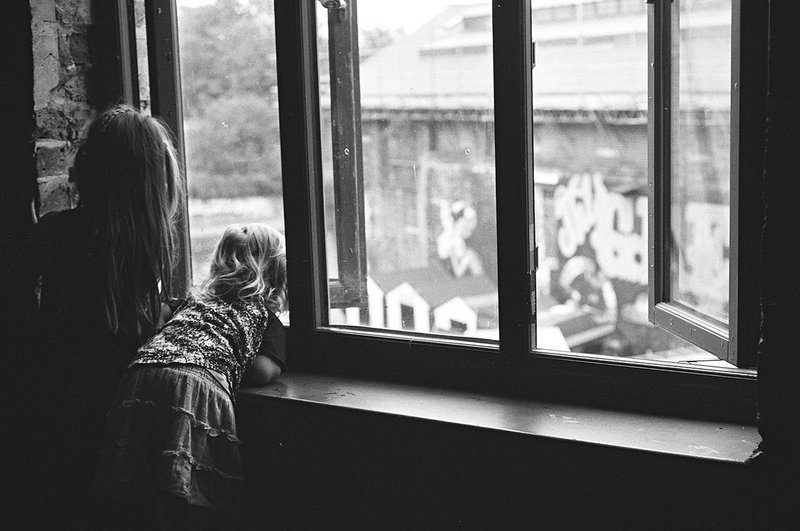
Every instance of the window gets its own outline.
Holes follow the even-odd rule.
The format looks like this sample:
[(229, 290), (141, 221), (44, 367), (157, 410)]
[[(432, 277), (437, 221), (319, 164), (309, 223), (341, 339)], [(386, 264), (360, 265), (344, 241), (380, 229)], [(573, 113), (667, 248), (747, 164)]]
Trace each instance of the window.
[[(486, 141), (494, 122), (493, 104), (490, 3), (449, 7), (449, 1), (441, 0), (427, 3), (428, 19), (409, 18), (407, 6), (368, 1), (352, 2), (342, 9), (317, 7), (317, 41), (321, 112), (322, 182), (325, 210), (327, 272), (329, 283), (327, 322), (379, 328), (497, 339), (497, 282), (493, 144)], [(459, 322), (478, 322), (477, 314), (492, 314), (494, 318), (480, 320), (481, 327), (454, 326), (432, 317), (449, 309)], [(346, 307), (361, 304), (348, 322)], [(371, 50), (368, 58), (359, 57), (362, 45)], [(343, 301), (339, 286), (353, 294)], [(402, 320), (394, 319), (399, 303)], [(422, 33), (426, 38), (408, 38)]]
[[(184, 161), (188, 195), (183, 216), (186, 224), (182, 271), (183, 290), (200, 285), (207, 277), (214, 245), (227, 225), (232, 223), (265, 222), (283, 231), (283, 212), (274, 34), (274, 15), (271, 1), (241, 3), (236, 1), (158, 0), (136, 0), (133, 5), (138, 66), (138, 107), (163, 117), (176, 135)], [(153, 93), (152, 110), (150, 103), (151, 86)]]
[[(552, 351), (589, 353), (628, 359), (657, 360), (713, 367), (722, 364), (717, 356), (648, 322), (649, 269), (648, 254), (648, 114), (647, 39), (636, 39), (631, 36), (648, 33), (648, 10), (642, 1), (637, 12), (614, 16), (616, 11), (605, 10), (602, 20), (585, 18), (577, 23), (558, 27), (560, 37), (573, 36), (572, 41), (542, 41), (533, 73), (535, 234), (538, 247), (536, 348)], [(551, 28), (539, 29), (534, 22), (532, 33), (535, 41)], [(730, 70), (730, 54), (715, 54), (727, 63)], [(712, 23), (720, 26), (719, 16)]]
[[(181, 103), (181, 90), (178, 45), (175, 28), (176, 22), (176, 6), (171, 0), (144, 0), (144, 19), (141, 18), (142, 2), (127, 3), (128, 16), (136, 21), (137, 48), (146, 47), (147, 62), (145, 67), (143, 63), (138, 72), (137, 79), (147, 78), (149, 82), (149, 91), (143, 88), (138, 91), (140, 97), (139, 106), (147, 109), (147, 102), (145, 98), (149, 95), (149, 108), (152, 115), (162, 118), (172, 132), (182, 165), (185, 168), (185, 145), (183, 131), (183, 111)], [(177, 296), (183, 296), (192, 283), (192, 276), (187, 204), (183, 203), (179, 222), (181, 228), (179, 246), (181, 252), (173, 284)], [(141, 39), (141, 31), (142, 23), (145, 27), (146, 41)], [(135, 15), (130, 14), (132, 9)]]
[[(705, 40), (710, 30), (671, 13), (669, 2), (625, 6), (624, 12), (585, 22), (576, 18), (576, 2), (548, 2), (554, 16), (545, 24), (535, 24), (530, 1), (470, 2), (428, 2), (418, 10), (371, 0), (317, 2), (275, 0), (274, 25), (278, 74), (282, 187), (290, 274), (294, 366), (319, 371), (574, 400), (664, 413), (750, 419), (755, 410), (755, 378), (741, 354), (751, 347), (738, 347), (738, 356), (722, 355), (691, 335), (668, 333), (648, 324), (648, 308), (669, 310), (689, 300), (685, 235), (697, 236), (697, 207), (680, 201), (697, 182), (688, 176), (709, 166), (694, 159), (672, 130), (683, 127), (699, 146), (703, 129), (716, 150), (729, 134), (730, 154), (711, 157), (729, 172), (729, 291), (740, 290), (727, 304), (729, 330), (753, 322), (753, 302), (738, 283), (741, 268), (753, 266), (737, 250), (757, 231), (758, 217), (740, 198), (754, 189), (738, 178), (740, 169), (756, 167), (757, 154), (740, 139), (762, 127), (757, 112), (739, 113), (742, 106), (760, 95), (757, 82), (737, 92), (735, 82), (756, 75), (741, 65), (756, 64), (761, 53), (745, 46), (763, 35), (763, 17), (744, 17), (739, 0), (732, 1), (727, 24), (732, 90), (727, 113), (689, 103), (680, 81), (687, 62), (672, 61)], [(165, 41), (149, 39), (154, 113), (159, 89), (169, 79), (153, 58)], [(653, 288), (654, 259), (662, 260), (663, 279), (678, 278), (676, 292)], [(649, 102), (669, 102), (675, 93), (688, 112), (678, 121)], [(715, 215), (716, 225), (706, 224), (703, 234), (719, 231), (724, 214)], [(261, 2), (217, 1), (247, 9)], [(530, 41), (540, 42), (535, 71)], [(700, 322), (723, 321), (718, 313), (699, 317)], [(674, 246), (665, 228), (679, 228)], [(184, 57), (181, 64), (186, 78), (193, 76)], [(652, 306), (653, 293), (670, 294)], [(721, 205), (724, 192), (707, 195)], [(261, 96), (274, 104), (273, 90)]]
[(747, 146), (736, 142), (743, 126), (735, 111), (741, 100), (740, 77), (749, 75), (737, 63), (747, 51), (735, 37), (741, 20), (739, 2), (708, 2), (692, 0), (677, 0), (671, 3), (656, 3), (651, 14), (655, 26), (662, 29), (653, 36), (651, 56), (654, 62), (650, 119), (654, 126), (651, 141), (651, 254), (650, 319), (661, 327), (699, 346), (734, 366), (754, 367), (758, 323), (747, 308), (758, 304), (747, 281), (737, 282), (739, 271), (751, 270), (758, 244), (757, 232), (752, 227), (739, 223), (742, 191), (757, 192), (737, 165), (749, 156)]
[(283, 232), (283, 213), (277, 83), (274, 41), (274, 16), (271, 2), (198, 2), (190, 0), (177, 0), (177, 20), (180, 49), (184, 132), (188, 188), (193, 280), (195, 285), (201, 284), (209, 274), (210, 259), (215, 245), (227, 225), (233, 223), (265, 222)]

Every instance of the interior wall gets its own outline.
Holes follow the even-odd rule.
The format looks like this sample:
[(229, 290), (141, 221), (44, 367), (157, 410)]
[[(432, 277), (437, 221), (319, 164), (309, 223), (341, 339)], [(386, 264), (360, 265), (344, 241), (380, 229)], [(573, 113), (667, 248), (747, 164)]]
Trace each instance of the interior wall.
[(0, 77), (0, 91), (4, 101), (0, 108), (0, 181), (3, 191), (0, 195), (0, 266), (4, 270), (11, 258), (16, 252), (32, 224), (30, 204), (35, 193), (31, 135), (33, 128), (33, 65), (31, 43), (31, 9), (24, 2), (4, 2), (0, 10), (0, 62), (3, 66), (3, 73)]
[(250, 517), (256, 527), (273, 529), (756, 529), (750, 470), (745, 466), (581, 443), (348, 409), (329, 405), (249, 396), (241, 396), (237, 412), (245, 459), (245, 472), (251, 488)]
[(800, 63), (796, 60), (800, 47), (800, 33), (796, 28), (800, 15), (800, 6), (795, 2), (781, 2), (771, 1), (770, 26), (768, 121), (765, 125), (766, 140), (763, 201), (766, 215), (762, 236), (762, 265), (760, 279), (762, 294), (762, 340), (758, 351), (759, 407), (759, 427), (763, 440), (759, 466), (762, 480), (759, 493), (764, 498), (765, 512), (770, 525), (782, 528), (791, 522), (800, 522), (800, 511), (795, 493), (800, 492), (800, 457), (797, 451), (797, 443), (800, 438), (800, 356), (798, 352), (797, 326), (800, 321), (800, 197), (800, 111), (796, 80), (800, 78)]

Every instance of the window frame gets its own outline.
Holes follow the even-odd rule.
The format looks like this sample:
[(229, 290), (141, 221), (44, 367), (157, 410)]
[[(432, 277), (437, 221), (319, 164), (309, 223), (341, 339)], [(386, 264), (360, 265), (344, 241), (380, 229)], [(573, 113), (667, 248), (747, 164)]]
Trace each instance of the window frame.
[(756, 389), (754, 372), (720, 370), (632, 360), (609, 360), (598, 356), (530, 350), (535, 335), (531, 320), (534, 300), (526, 287), (532, 288), (531, 274), (535, 244), (520, 227), (530, 227), (533, 220), (531, 64), (532, 59), (530, 5), (529, 0), (501, 0), (493, 3), (494, 61), (507, 67), (495, 69), (495, 135), (497, 170), (497, 201), (505, 206), (498, 210), (498, 293), (500, 312), (500, 344), (475, 341), (324, 325), (326, 278), (320, 237), (323, 233), (319, 125), (319, 101), (316, 58), (316, 1), (275, 0), (282, 153), (289, 275), (292, 304), (292, 323), (289, 336), (293, 366), (302, 370), (479, 391), (525, 396), (692, 417), (722, 418), (752, 423), (755, 417)]
[[(666, 415), (754, 423), (757, 393), (755, 371), (685, 367), (650, 361), (609, 359), (602, 356), (532, 350), (535, 339), (534, 315), (535, 303), (533, 220), (532, 79), (531, 0), (497, 0), (492, 3), (493, 47), (494, 68), (496, 165), (498, 213), (498, 292), (500, 319), (500, 343), (327, 325), (329, 281), (325, 264), (325, 235), (316, 39), (316, 0), (275, 0), (275, 12), (281, 152), (291, 320), (288, 336), (291, 368), (331, 376), (340, 375), (571, 403)], [(183, 153), (175, 0), (146, 0), (153, 113), (164, 118), (176, 134), (179, 150)], [(761, 108), (743, 108), (742, 121), (754, 130)], [(187, 216), (183, 221), (185, 278), (190, 279)], [(741, 17), (743, 39), (746, 25), (757, 31), (747, 41), (758, 42), (759, 21)], [(760, 85), (753, 83), (745, 100), (743, 86), (741, 101), (756, 101), (763, 93)], [(760, 168), (751, 148), (749, 158), (739, 157), (739, 167)], [(740, 128), (739, 143), (743, 143), (745, 128)], [(740, 217), (744, 225), (756, 217)]]
[(92, 37), (98, 41), (102, 41), (104, 45), (95, 55), (93, 67), (102, 74), (98, 77), (102, 80), (96, 97), (100, 105), (104, 107), (122, 100), (139, 109), (138, 70), (136, 48), (134, 0), (111, 0), (104, 2), (99, 2), (93, 5), (94, 24), (92, 28)]
[(758, 277), (762, 207), (753, 204), (752, 198), (761, 196), (761, 173), (763, 166), (763, 142), (752, 140), (762, 138), (765, 126), (766, 32), (767, 4), (732, 0), (730, 201), (729, 320), (727, 327), (671, 301), (671, 264), (674, 259), (674, 242), (671, 236), (671, 127), (672, 23), (673, 0), (649, 0), (648, 5), (648, 138), (649, 282), (649, 319), (654, 324), (738, 367), (755, 367), (760, 318), (758, 283), (746, 281)]
[[(361, 316), (365, 318), (367, 309), (367, 278), (364, 192), (361, 121), (353, 118), (360, 115), (359, 42), (351, 37), (358, 34), (356, 4), (351, 2), (346, 9), (331, 6), (327, 8), (330, 79), (338, 82), (330, 84), (334, 195), (338, 278), (329, 278), (328, 307), (333, 308), (359, 307)], [(354, 198), (345, 204), (344, 198)], [(344, 53), (333, 53), (341, 48)]]
[[(163, 120), (172, 134), (181, 169), (186, 169), (183, 127), (182, 91), (177, 23), (177, 8), (175, 0), (145, 0), (145, 19), (147, 39), (149, 79), (151, 100), (151, 114)], [(184, 298), (192, 287), (191, 246), (188, 206), (188, 187), (186, 181), (186, 172), (182, 171), (184, 197), (180, 201), (176, 223), (178, 227), (176, 246), (178, 259), (173, 271), (173, 280), (169, 296), (177, 298)], [(129, 2), (129, 17), (133, 16), (133, 3)], [(134, 94), (138, 102), (138, 89)]]

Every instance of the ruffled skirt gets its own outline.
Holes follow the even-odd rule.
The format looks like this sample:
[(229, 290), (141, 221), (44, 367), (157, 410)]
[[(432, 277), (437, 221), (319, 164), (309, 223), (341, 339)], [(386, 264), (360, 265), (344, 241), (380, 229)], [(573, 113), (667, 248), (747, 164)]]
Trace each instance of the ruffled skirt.
[(243, 470), (232, 402), (229, 394), (206, 369), (190, 365), (149, 365), (141, 364), (128, 369), (121, 380), (112, 408), (107, 415), (105, 436), (98, 469), (97, 486), (101, 494), (123, 501), (132, 502), (150, 497), (155, 492), (172, 494), (194, 505), (225, 512), (240, 510), (244, 491)]

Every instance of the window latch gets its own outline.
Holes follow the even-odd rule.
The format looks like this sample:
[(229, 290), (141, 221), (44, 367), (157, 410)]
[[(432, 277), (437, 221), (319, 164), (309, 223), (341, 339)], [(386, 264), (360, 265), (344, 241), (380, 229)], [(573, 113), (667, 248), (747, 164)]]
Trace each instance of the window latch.
[(346, 4), (345, 0), (319, 0), (319, 2), (324, 8), (329, 9), (346, 9)]
[(536, 324), (536, 314), (537, 310), (536, 301), (537, 297), (536, 292), (536, 271), (534, 270), (528, 272), (528, 276), (530, 301), (530, 319), (529, 324)]
[(530, 306), (531, 310), (530, 315), (530, 324), (536, 324), (536, 314), (537, 310), (536, 299), (537, 299), (536, 292), (536, 273), (539, 266), (538, 254), (539, 248), (536, 244), (530, 254), (530, 261), (532, 269), (528, 271), (528, 275), (530, 298)]

